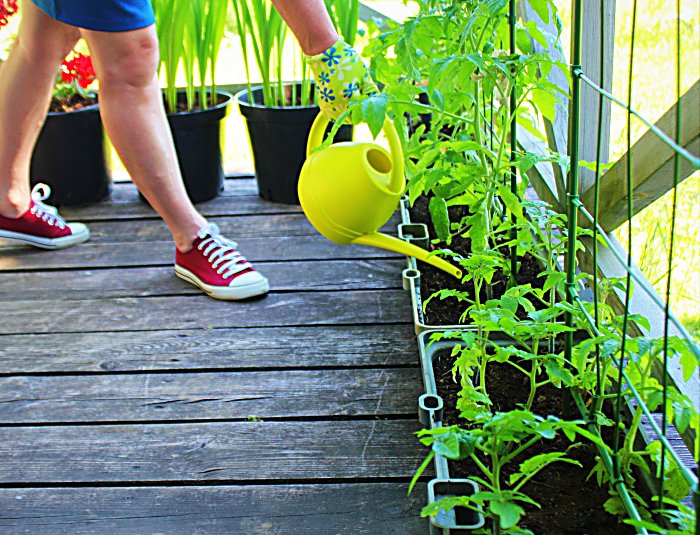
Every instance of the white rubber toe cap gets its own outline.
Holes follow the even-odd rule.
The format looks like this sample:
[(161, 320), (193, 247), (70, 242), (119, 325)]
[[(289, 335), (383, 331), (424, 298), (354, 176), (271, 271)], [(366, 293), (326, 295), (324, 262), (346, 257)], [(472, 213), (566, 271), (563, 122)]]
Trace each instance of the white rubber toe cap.
[[(230, 299), (243, 299), (264, 294), (269, 292), (269, 283), (267, 279), (257, 271), (251, 271), (234, 278), (228, 287), (221, 289), (222, 295), (231, 295)], [(211, 294), (213, 297), (217, 297), (214, 290)], [(222, 296), (223, 299), (228, 298)]]
[(206, 284), (192, 272), (176, 264), (175, 267), (175, 272), (177, 276), (197, 286), (211, 297), (222, 300), (238, 300), (245, 299), (265, 294), (269, 292), (269, 282), (265, 277), (256, 271), (248, 272), (232, 279), (228, 286), (219, 286)]

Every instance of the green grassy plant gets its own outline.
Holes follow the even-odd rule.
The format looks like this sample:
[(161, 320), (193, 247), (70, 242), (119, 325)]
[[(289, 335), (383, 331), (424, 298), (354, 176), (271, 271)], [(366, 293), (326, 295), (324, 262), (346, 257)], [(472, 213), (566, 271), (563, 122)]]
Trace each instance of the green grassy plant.
[(336, 30), (348, 45), (353, 46), (357, 35), (359, 16), (359, 0), (324, 0), (328, 12)]
[(313, 103), (310, 79), (304, 56), (299, 52), (302, 77), (300, 90), (297, 94), (296, 84), (292, 84), (290, 96), (286, 94), (282, 74), (282, 59), (287, 33), (287, 26), (279, 14), (269, 0), (234, 0), (233, 4), (237, 31), (240, 37), (247, 78), (249, 101), (254, 103), (249, 65), (252, 57), (260, 71), (264, 106), (279, 106), (298, 105), (307, 106)]
[[(190, 2), (181, 2), (174, 0), (153, 0), (153, 6), (157, 19), (156, 30), (159, 42), (161, 65), (165, 73), (165, 94), (166, 110), (171, 113), (177, 112), (178, 105), (176, 79), (181, 64), (185, 75), (186, 85), (186, 106), (188, 111), (194, 110), (197, 105), (202, 109), (216, 104), (216, 87), (215, 82), (216, 62), (224, 33), (228, 0), (194, 0)], [(194, 80), (198, 73), (198, 81)]]

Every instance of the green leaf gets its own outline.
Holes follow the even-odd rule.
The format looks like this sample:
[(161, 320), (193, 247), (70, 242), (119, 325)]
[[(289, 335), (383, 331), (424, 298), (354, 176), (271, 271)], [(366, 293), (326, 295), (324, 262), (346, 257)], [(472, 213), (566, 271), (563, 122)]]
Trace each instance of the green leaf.
[(507, 4), (508, 4), (508, 0), (486, 0), (482, 2), (487, 10), (487, 12), (490, 17), (494, 17), (504, 11)]
[(435, 456), (435, 452), (431, 450), (423, 462), (416, 471), (410, 483), (408, 490), (407, 495), (410, 495), (415, 485), (419, 478), (428, 466)]
[(482, 56), (478, 54), (470, 54), (465, 57), (467, 61), (480, 69), (485, 70), (486, 66), (484, 60)]
[(444, 143), (440, 143), (439, 146), (458, 152), (463, 152), (471, 150), (475, 151), (482, 150), (482, 145), (474, 141), (451, 141)]
[(683, 434), (687, 429), (690, 424), (691, 418), (692, 418), (693, 410), (691, 407), (681, 405), (678, 401), (673, 403), (674, 420), (674, 424), (680, 434)]
[(516, 38), (517, 48), (524, 54), (530, 54), (532, 50), (532, 46), (531, 42), (530, 37), (527, 32), (521, 28), (516, 29)]
[(450, 224), (447, 206), (444, 199), (440, 197), (431, 197), (429, 204), (429, 210), (434, 229), (439, 239), (443, 242), (447, 240), (450, 234), (449, 227), (450, 229)]
[(466, 219), (466, 222), (469, 227), (468, 234), (472, 241), (472, 250), (476, 251), (480, 251), (484, 249), (486, 244), (486, 227), (483, 213), (478, 212)]
[(531, 95), (532, 101), (534, 105), (540, 112), (543, 116), (552, 122), (554, 122), (556, 111), (556, 105), (558, 101), (557, 96), (543, 89), (536, 88), (532, 90)]
[(523, 208), (520, 200), (515, 194), (510, 191), (510, 187), (501, 184), (498, 188), (499, 195), (509, 211), (515, 215), (519, 218), (523, 218)]
[(524, 513), (524, 509), (515, 503), (502, 499), (500, 500), (491, 500), (489, 504), (491, 512), (499, 517), (501, 526), (502, 528), (507, 529), (513, 527), (519, 522), (520, 518)]
[(444, 110), (445, 106), (445, 99), (442, 93), (438, 89), (434, 89), (431, 95), (431, 99), (430, 100), (432, 104), (440, 110)]
[(545, 24), (549, 23), (550, 19), (550, 10), (549, 8), (550, 0), (530, 0), (528, 2)]
[(545, 49), (547, 48), (549, 44), (545, 36), (539, 28), (536, 21), (530, 20), (525, 23), (529, 36), (536, 41), (539, 45)]
[(510, 476), (510, 484), (512, 485), (523, 477), (535, 474), (550, 464), (557, 462), (564, 462), (581, 466), (579, 462), (565, 457), (566, 452), (549, 452), (551, 453), (538, 454), (520, 464), (520, 473), (515, 473)]
[(450, 459), (464, 459), (473, 453), (475, 448), (476, 440), (471, 434), (460, 430), (456, 430), (443, 435), (437, 436), (435, 441), (432, 446), (434, 452)]
[(564, 367), (560, 361), (550, 358), (544, 361), (544, 363), (547, 374), (553, 380), (554, 384), (558, 386), (559, 381), (560, 382), (567, 386), (573, 385), (574, 381), (574, 376), (568, 369)]
[(380, 94), (378, 93), (370, 96), (362, 102), (362, 111), (364, 120), (368, 125), (373, 136), (376, 138), (382, 129), (386, 118), (387, 103), (388, 97), (386, 94)]
[(698, 368), (699, 364), (698, 359), (694, 353), (683, 343), (681, 344), (684, 350), (680, 352), (680, 363), (682, 368), (684, 380), (689, 381)]
[(604, 509), (609, 513), (613, 515), (622, 517), (626, 515), (626, 510), (622, 501), (617, 495), (615, 495), (607, 500), (604, 504)]
[(531, 169), (534, 165), (538, 163), (541, 159), (536, 153), (526, 152), (523, 156), (518, 163), (518, 168), (520, 172), (524, 174)]

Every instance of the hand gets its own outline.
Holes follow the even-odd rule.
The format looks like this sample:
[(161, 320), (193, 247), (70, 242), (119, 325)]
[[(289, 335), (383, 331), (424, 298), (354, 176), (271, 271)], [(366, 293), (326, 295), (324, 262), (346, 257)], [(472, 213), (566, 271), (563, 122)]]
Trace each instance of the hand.
[(316, 79), (317, 100), (323, 113), (335, 121), (347, 107), (350, 99), (359, 94), (372, 94), (378, 91), (377, 87), (371, 78), (366, 66), (355, 50), (340, 39), (323, 53), (313, 56), (308, 56), (307, 61)]

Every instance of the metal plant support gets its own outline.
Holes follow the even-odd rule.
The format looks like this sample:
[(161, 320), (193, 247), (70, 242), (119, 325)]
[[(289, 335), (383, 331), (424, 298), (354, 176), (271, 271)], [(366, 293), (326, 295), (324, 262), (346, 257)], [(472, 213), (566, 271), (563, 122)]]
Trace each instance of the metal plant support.
[[(632, 225), (628, 225), (627, 257), (623, 258), (614, 248), (609, 247), (626, 270), (621, 358), (613, 361), (618, 374), (614, 395), (615, 428), (611, 454), (599, 447), (600, 454), (608, 471), (612, 484), (619, 494), (631, 519), (641, 520), (640, 514), (631, 497), (620, 469), (620, 424), (625, 403), (629, 401), (623, 395), (623, 385), (631, 392), (635, 403), (639, 405), (661, 444), (659, 500), (655, 505), (662, 510), (664, 506), (664, 465), (668, 454), (691, 486), (697, 514), (700, 504), (698, 477), (686, 467), (667, 439), (668, 350), (669, 330), (671, 323), (690, 341), (690, 337), (669, 309), (674, 237), (676, 218), (676, 187), (681, 180), (681, 160), (686, 158), (695, 169), (700, 169), (700, 159), (681, 146), (681, 61), (680, 0), (676, 1), (676, 93), (677, 97), (675, 139), (659, 129), (632, 108), (632, 81), (637, 4), (634, 0), (632, 8), (632, 33), (629, 56), (628, 103), (623, 102), (604, 89), (604, 71), (605, 57), (601, 57), (599, 85), (586, 76), (582, 67), (582, 26), (583, 0), (573, 0), (571, 80), (572, 84), (569, 130), (569, 154), (572, 162), (567, 187), (568, 227), (569, 242), (566, 263), (566, 303), (580, 309), (594, 334), (600, 335), (599, 301), (600, 297), (597, 275), (592, 278), (594, 314), (590, 314), (585, 307), (576, 282), (576, 241), (579, 213), (593, 224), (593, 242), (592, 249), (593, 265), (598, 267), (598, 239), (610, 244), (600, 224), (598, 211), (601, 173), (600, 164), (604, 98), (620, 106), (627, 112), (627, 221), (633, 217), (633, 186), (631, 124), (633, 116), (640, 120), (674, 151), (673, 204), (669, 234), (670, 247), (665, 302), (652, 292), (648, 293), (664, 317), (664, 345), (662, 382), (663, 388), (661, 408), (662, 416), (661, 427), (656, 423), (642, 397), (626, 373), (626, 344), (629, 340), (628, 332), (632, 282), (639, 281), (633, 271), (632, 242)], [(579, 153), (581, 122), (581, 84), (585, 84), (599, 94), (599, 104), (593, 213), (589, 212), (579, 198)], [(573, 390), (571, 394), (583, 417), (588, 419), (590, 430), (599, 434), (598, 426), (592, 420), (595, 411), (600, 409), (604, 398), (601, 353), (596, 351), (596, 368), (598, 388), (592, 408), (588, 408), (579, 394)], [(573, 333), (569, 332), (566, 341), (566, 357), (570, 361), (574, 344)], [(601, 25), (601, 54), (605, 53), (604, 38), (605, 27)], [(573, 313), (567, 314), (567, 325), (571, 328), (574, 324)], [(698, 347), (689, 342), (694, 353), (698, 356)], [(604, 0), (601, 3), (601, 21), (605, 6)], [(638, 528), (640, 533), (649, 533), (645, 528)], [(642, 283), (639, 288), (647, 290)]]

